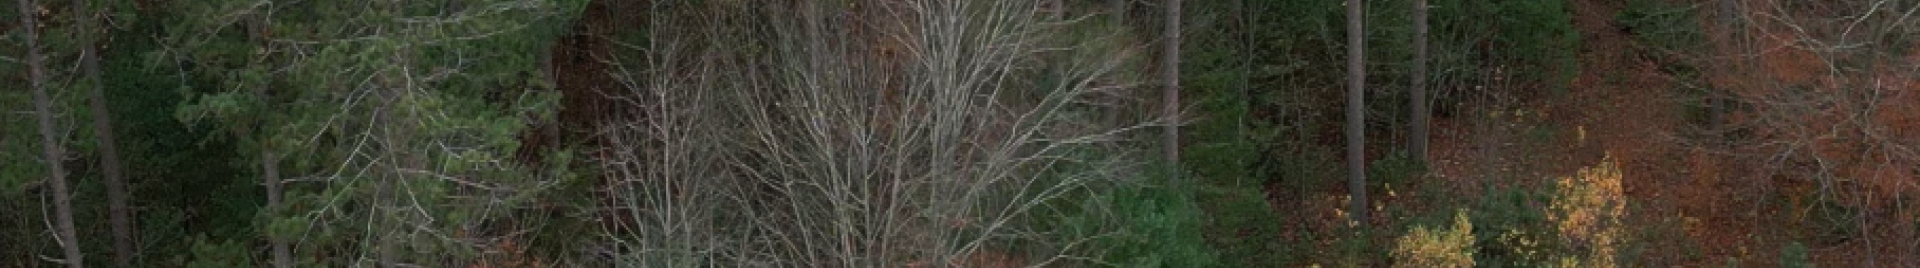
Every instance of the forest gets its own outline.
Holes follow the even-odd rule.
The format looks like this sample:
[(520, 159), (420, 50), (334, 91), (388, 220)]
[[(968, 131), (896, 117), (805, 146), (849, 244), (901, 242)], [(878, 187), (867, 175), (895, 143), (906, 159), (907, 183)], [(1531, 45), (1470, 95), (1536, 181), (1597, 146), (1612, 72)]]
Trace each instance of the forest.
[(118, 0), (9, 0), (0, 12), (0, 134), (0, 267), (1713, 267), (1919, 267), (1920, 137), (1920, 0)]

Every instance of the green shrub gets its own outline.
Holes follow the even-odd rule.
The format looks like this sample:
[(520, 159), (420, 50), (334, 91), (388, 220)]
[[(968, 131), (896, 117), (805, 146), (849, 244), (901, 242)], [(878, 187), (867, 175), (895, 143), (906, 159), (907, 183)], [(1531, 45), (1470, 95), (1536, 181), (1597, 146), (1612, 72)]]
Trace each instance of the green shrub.
[(1548, 227), (1547, 214), (1540, 204), (1546, 202), (1548, 195), (1538, 189), (1522, 187), (1494, 189), (1474, 203), (1474, 208), (1470, 210), (1471, 224), (1485, 230), (1499, 230), (1475, 233), (1476, 244), (1479, 248), (1475, 264), (1486, 267), (1531, 267), (1546, 263), (1554, 253), (1553, 248), (1557, 239), (1553, 230)]
[(1376, 245), (1373, 238), (1376, 231), (1370, 226), (1350, 226), (1338, 231), (1337, 240), (1332, 242), (1332, 246), (1339, 255), (1333, 256), (1335, 263), (1341, 267), (1373, 267), (1380, 266), (1390, 257), (1389, 252), (1391, 248)]
[(1269, 204), (1265, 194), (1259, 185), (1244, 186), (1203, 186), (1196, 196), (1206, 215), (1206, 220), (1203, 231), (1210, 246), (1214, 249), (1222, 265), (1229, 267), (1281, 267), (1294, 265), (1307, 251), (1308, 247), (1285, 240), (1281, 233), (1282, 218)]
[[(1221, 265), (1215, 254), (1216, 250), (1208, 245), (1204, 232), (1206, 215), (1195, 202), (1195, 188), (1189, 183), (1152, 184), (1122, 186), (1083, 201), (1083, 215), (1065, 215), (1063, 227), (1070, 237), (1093, 237), (1085, 247), (1103, 250), (1100, 260), (1123, 267), (1217, 267)], [(1096, 215), (1102, 207), (1110, 208), (1111, 215)]]
[(1620, 185), (1621, 173), (1614, 164), (1604, 163), (1595, 167), (1581, 170), (1577, 175), (1560, 178), (1551, 190), (1531, 187), (1518, 187), (1494, 189), (1474, 205), (1472, 225), (1488, 230), (1503, 230), (1473, 234), (1478, 250), (1474, 256), (1476, 265), (1490, 267), (1524, 267), (1547, 266), (1570, 267), (1615, 267), (1621, 263), (1618, 259), (1627, 240), (1626, 228), (1623, 221), (1627, 204)]
[(251, 260), (252, 256), (250, 252), (252, 248), (242, 241), (224, 240), (215, 241), (201, 235), (196, 235), (187, 242), (191, 247), (190, 256), (175, 256), (172, 261), (183, 267), (207, 268), (247, 267), (254, 266)]
[(1629, 0), (1625, 9), (1615, 17), (1617, 24), (1634, 36), (1636, 41), (1643, 43), (1659, 55), (1671, 53), (1687, 53), (1701, 49), (1705, 39), (1700, 26), (1695, 20), (1696, 6), (1686, 6), (1671, 4), (1661, 0)]
[(1579, 32), (1573, 26), (1572, 14), (1566, 1), (1555, 0), (1543, 1), (1513, 0), (1494, 1), (1474, 0), (1436, 0), (1431, 2), (1433, 57), (1433, 79), (1456, 82), (1465, 85), (1497, 85), (1497, 81), (1478, 81), (1495, 70), (1482, 67), (1506, 66), (1503, 75), (1554, 86), (1556, 90), (1562, 90), (1578, 71), (1576, 56), (1580, 42)]
[(1558, 182), (1549, 217), (1554, 224), (1562, 241), (1568, 245), (1568, 255), (1561, 258), (1561, 263), (1579, 263), (1584, 267), (1618, 267), (1616, 259), (1619, 248), (1625, 237), (1624, 219), (1627, 202), (1622, 185), (1622, 172), (1610, 161), (1597, 166), (1580, 170), (1577, 175), (1561, 178)]
[(1270, 174), (1265, 177), (1275, 181), (1268, 181), (1279, 185), (1285, 189), (1295, 190), (1297, 194), (1319, 189), (1343, 181), (1344, 168), (1336, 153), (1340, 152), (1333, 147), (1324, 145), (1288, 142), (1289, 145), (1277, 145), (1269, 159), (1261, 165), (1261, 174)]
[(1473, 228), (1464, 211), (1457, 211), (1451, 229), (1439, 229), (1429, 230), (1423, 226), (1417, 226), (1407, 234), (1399, 238), (1392, 254), (1395, 260), (1394, 267), (1474, 267), (1473, 253), (1476, 249), (1474, 245)]
[(1376, 185), (1404, 185), (1411, 179), (1417, 178), (1426, 173), (1428, 167), (1408, 156), (1405, 151), (1397, 151), (1381, 159), (1376, 160), (1369, 167), (1368, 175), (1369, 175), (1368, 183)]
[(1791, 242), (1782, 247), (1779, 262), (1780, 267), (1787, 268), (1809, 268), (1816, 267), (1809, 261), (1808, 250), (1805, 246), (1798, 242)]
[[(1580, 43), (1578, 31), (1573, 27), (1572, 12), (1567, 5), (1568, 1), (1499, 1), (1499, 12), (1508, 16), (1501, 16), (1499, 29), (1502, 36), (1498, 41), (1512, 48), (1514, 54), (1510, 54), (1522, 66), (1515, 66), (1534, 70), (1547, 70), (1537, 74), (1536, 78), (1561, 90), (1578, 73), (1576, 55)], [(1517, 71), (1529, 69), (1514, 69)]]
[(1821, 198), (1804, 211), (1808, 214), (1807, 218), (1810, 222), (1809, 231), (1813, 232), (1810, 243), (1817, 245), (1836, 245), (1848, 242), (1861, 237), (1864, 233), (1860, 225), (1862, 207), (1829, 198)]

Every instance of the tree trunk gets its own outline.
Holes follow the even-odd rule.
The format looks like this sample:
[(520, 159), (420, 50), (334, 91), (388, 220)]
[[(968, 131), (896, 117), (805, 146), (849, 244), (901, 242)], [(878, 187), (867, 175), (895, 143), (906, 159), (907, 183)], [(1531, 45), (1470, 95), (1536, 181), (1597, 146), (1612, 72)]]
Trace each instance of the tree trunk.
[(1242, 61), (1240, 71), (1240, 80), (1237, 88), (1240, 105), (1239, 115), (1236, 124), (1235, 140), (1247, 141), (1251, 142), (1251, 138), (1247, 134), (1248, 118), (1253, 116), (1251, 112), (1253, 105), (1250, 89), (1253, 78), (1253, 46), (1254, 34), (1247, 0), (1236, 0), (1235, 5), (1239, 24), (1239, 30), (1242, 34), (1241, 47), (1239, 52)]
[(1180, 70), (1179, 72), (1181, 37), (1181, 0), (1168, 0), (1167, 5), (1166, 38), (1164, 66), (1164, 78), (1166, 83), (1164, 105), (1166, 115), (1169, 121), (1165, 128), (1165, 154), (1168, 161), (1176, 166), (1174, 174), (1179, 174), (1178, 167), (1180, 162), (1179, 153), (1180, 148), (1179, 139), (1180, 105), (1179, 91), (1180, 87)]
[(1366, 216), (1365, 168), (1363, 151), (1364, 145), (1364, 104), (1363, 100), (1365, 75), (1364, 64), (1364, 37), (1362, 0), (1346, 0), (1347, 31), (1347, 60), (1348, 82), (1345, 133), (1351, 206), (1351, 220), (1357, 223), (1364, 223)]
[[(283, 198), (277, 163), (278, 158), (271, 150), (263, 149), (262, 164), (263, 176), (265, 181), (268, 198), (268, 209), (272, 211), (270, 215), (280, 215), (282, 211), (281, 203)], [(286, 241), (279, 239), (270, 239), (274, 267), (282, 268), (293, 267), (293, 262), (290, 250)]]
[(1423, 164), (1428, 163), (1428, 135), (1429, 111), (1426, 95), (1428, 44), (1427, 0), (1415, 0), (1413, 12), (1414, 29), (1413, 46), (1415, 60), (1412, 73), (1409, 103), (1411, 108), (1409, 132), (1409, 155), (1413, 160)]
[(17, 0), (22, 23), (21, 28), (25, 31), (24, 42), (27, 49), (25, 58), (29, 71), (29, 79), (38, 121), (45, 161), (48, 165), (49, 181), (54, 199), (56, 227), (56, 239), (62, 247), (68, 267), (83, 267), (83, 260), (77, 239), (76, 230), (73, 222), (70, 193), (68, 192), (64, 169), (62, 165), (63, 153), (56, 133), (51, 101), (44, 84), (45, 76), (37, 41), (35, 14), (36, 6), (31, 0)]
[(99, 57), (95, 42), (96, 30), (92, 25), (95, 14), (85, 4), (85, 0), (74, 0), (72, 4), (77, 18), (75, 22), (80, 43), (82, 68), (85, 84), (89, 87), (91, 112), (93, 116), (93, 131), (97, 139), (102, 171), (108, 199), (110, 228), (113, 236), (114, 263), (115, 267), (130, 267), (134, 256), (133, 225), (126, 203), (129, 198), (117, 151), (117, 145), (111, 115), (107, 108), (102, 77), (99, 68)]
[[(282, 207), (283, 193), (279, 171), (277, 154), (272, 150), (272, 146), (268, 143), (270, 132), (264, 131), (257, 131), (259, 137), (253, 137), (261, 143), (261, 173), (267, 196), (267, 206), (269, 213), (273, 218), (277, 218), (284, 212)], [(269, 238), (270, 247), (273, 267), (284, 268), (293, 267), (293, 261), (289, 245), (284, 240)], [(255, 44), (264, 48), (271, 45), (266, 42), (266, 33), (270, 26), (265, 19), (258, 19), (251, 24), (253, 35), (251, 39)], [(267, 94), (265, 85), (252, 87), (252, 95), (262, 102), (268, 102), (270, 98)], [(261, 122), (254, 127), (263, 127), (271, 124), (267, 122)], [(270, 62), (265, 59), (259, 62)], [(267, 81), (273, 81), (270, 76)], [(248, 129), (242, 128), (243, 132)]]

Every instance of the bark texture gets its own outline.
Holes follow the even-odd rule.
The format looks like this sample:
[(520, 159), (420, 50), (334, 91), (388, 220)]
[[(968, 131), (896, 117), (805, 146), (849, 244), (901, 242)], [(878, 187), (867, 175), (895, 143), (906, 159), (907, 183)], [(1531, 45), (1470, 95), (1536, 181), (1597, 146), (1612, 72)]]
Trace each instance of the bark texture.
[[(1169, 121), (1165, 128), (1166, 160), (1178, 166), (1180, 159), (1179, 129), (1180, 121), (1180, 72), (1179, 68), (1181, 47), (1181, 0), (1168, 0), (1167, 4), (1166, 39), (1164, 67), (1165, 91), (1165, 113)], [(1174, 174), (1178, 174), (1177, 170)]]
[(1348, 167), (1351, 208), (1350, 214), (1353, 221), (1362, 223), (1366, 218), (1366, 207), (1364, 149), (1364, 90), (1365, 84), (1364, 53), (1363, 0), (1346, 0), (1347, 31), (1347, 64), (1348, 78), (1345, 133), (1346, 145), (1346, 157)]
[(1414, 29), (1413, 46), (1415, 60), (1412, 73), (1409, 103), (1411, 110), (1409, 132), (1409, 156), (1421, 163), (1427, 163), (1428, 139), (1429, 108), (1426, 93), (1428, 50), (1428, 42), (1427, 0), (1415, 0), (1413, 12)]
[(64, 155), (60, 141), (56, 134), (55, 119), (50, 98), (45, 85), (45, 71), (41, 59), (42, 55), (38, 47), (36, 17), (33, 11), (38, 10), (32, 0), (17, 0), (18, 8), (25, 33), (23, 38), (27, 49), (24, 61), (28, 64), (30, 83), (40, 135), (42, 136), (43, 161), (47, 163), (49, 175), (48, 179), (54, 200), (56, 222), (55, 231), (58, 242), (64, 253), (64, 262), (70, 267), (83, 267), (83, 259), (78, 243), (72, 215), (71, 198), (68, 188), (63, 165)]
[(114, 267), (130, 267), (135, 256), (133, 226), (130, 212), (126, 204), (129, 197), (117, 148), (112, 116), (109, 110), (99, 66), (99, 58), (94, 37), (101, 33), (92, 25), (96, 14), (86, 4), (84, 0), (73, 0), (72, 4), (77, 17), (75, 27), (79, 33), (81, 67), (90, 95), (90, 108), (93, 118), (93, 131), (97, 139), (101, 169), (108, 197), (110, 230), (113, 238)]

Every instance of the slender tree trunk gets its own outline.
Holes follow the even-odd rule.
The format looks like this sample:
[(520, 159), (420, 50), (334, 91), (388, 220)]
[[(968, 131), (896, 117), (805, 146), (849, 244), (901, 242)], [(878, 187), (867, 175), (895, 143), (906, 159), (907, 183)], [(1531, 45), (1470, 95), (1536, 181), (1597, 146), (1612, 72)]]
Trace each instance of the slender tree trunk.
[[(263, 149), (261, 162), (268, 196), (268, 207), (272, 215), (280, 215), (281, 211), (282, 196), (281, 182), (279, 176), (279, 169), (277, 165), (278, 157), (271, 150)], [(279, 239), (270, 239), (274, 267), (284, 268), (293, 266), (293, 260), (290, 250), (286, 241)]]
[(1180, 73), (1179, 69), (1181, 44), (1181, 0), (1167, 0), (1166, 43), (1163, 63), (1165, 72), (1164, 77), (1166, 85), (1165, 92), (1165, 113), (1170, 121), (1165, 127), (1166, 160), (1175, 165), (1175, 175), (1179, 174), (1177, 166), (1180, 162), (1179, 154), (1180, 146), (1179, 141), (1180, 101), (1179, 93), (1180, 87)]
[[(1250, 90), (1253, 73), (1251, 69), (1253, 65), (1253, 46), (1254, 34), (1247, 0), (1236, 0), (1236, 15), (1240, 24), (1239, 29), (1242, 34), (1240, 53), (1242, 62), (1240, 69), (1240, 79), (1238, 87), (1238, 94), (1240, 107), (1238, 119), (1235, 123), (1236, 130), (1235, 139), (1241, 141), (1247, 141), (1249, 146), (1254, 143), (1247, 133), (1248, 119), (1253, 116), (1251, 112), (1252, 104)], [(1248, 175), (1236, 177), (1235, 185), (1243, 185), (1244, 180), (1238, 178), (1251, 177), (1251, 173), (1244, 173)], [(1243, 172), (1249, 172), (1251, 169), (1243, 169)], [(1241, 164), (1248, 164), (1246, 161)]]
[(1429, 162), (1427, 156), (1429, 136), (1428, 137), (1429, 110), (1427, 106), (1426, 92), (1428, 51), (1428, 41), (1427, 0), (1414, 0), (1413, 18), (1414, 22), (1414, 34), (1413, 47), (1415, 60), (1412, 73), (1412, 83), (1409, 101), (1411, 109), (1409, 132), (1409, 153), (1413, 160), (1423, 164)]
[(82, 68), (85, 84), (89, 87), (91, 112), (93, 116), (93, 130), (97, 139), (100, 161), (108, 198), (110, 227), (113, 237), (114, 263), (115, 267), (130, 267), (135, 254), (133, 246), (133, 224), (126, 204), (129, 197), (126, 188), (120, 160), (117, 153), (117, 146), (112, 119), (105, 96), (102, 75), (99, 69), (99, 58), (95, 42), (96, 30), (92, 25), (95, 13), (87, 7), (84, 0), (74, 0), (72, 4), (76, 15), (76, 27), (80, 43)]
[[(258, 131), (260, 137), (256, 137), (262, 144), (260, 164), (262, 178), (265, 185), (267, 197), (267, 207), (273, 217), (278, 217), (284, 212), (282, 206), (283, 192), (278, 164), (278, 156), (266, 141), (271, 139), (265, 138), (272, 133), (265, 131)], [(273, 267), (282, 268), (293, 267), (293, 260), (288, 243), (284, 240), (269, 238)], [(265, 41), (268, 37), (266, 33), (270, 26), (265, 19), (259, 19), (251, 24), (253, 34), (252, 41), (255, 45), (265, 47), (270, 45)], [(266, 86), (262, 85), (251, 89), (254, 96), (265, 103), (270, 99), (266, 91)], [(267, 122), (260, 122), (256, 127), (264, 127), (271, 124)], [(263, 59), (259, 62), (271, 62)], [(272, 81), (271, 76), (267, 81)]]
[(1365, 185), (1364, 154), (1364, 86), (1365, 81), (1364, 56), (1363, 0), (1346, 0), (1347, 31), (1347, 63), (1348, 81), (1345, 135), (1348, 167), (1351, 208), (1351, 220), (1358, 223), (1364, 223), (1367, 214)]
[(83, 261), (72, 216), (71, 199), (62, 163), (64, 156), (56, 133), (51, 101), (44, 84), (45, 76), (37, 41), (35, 14), (36, 6), (31, 0), (17, 0), (18, 8), (25, 33), (24, 39), (27, 49), (25, 60), (28, 66), (30, 84), (36, 111), (44, 156), (44, 160), (47, 164), (56, 213), (56, 237), (64, 252), (65, 260), (69, 267), (83, 267)]
[(1049, 20), (1059, 20), (1063, 18), (1065, 13), (1066, 5), (1063, 1), (1059, 0), (1053, 0), (1042, 3), (1049, 8)]

